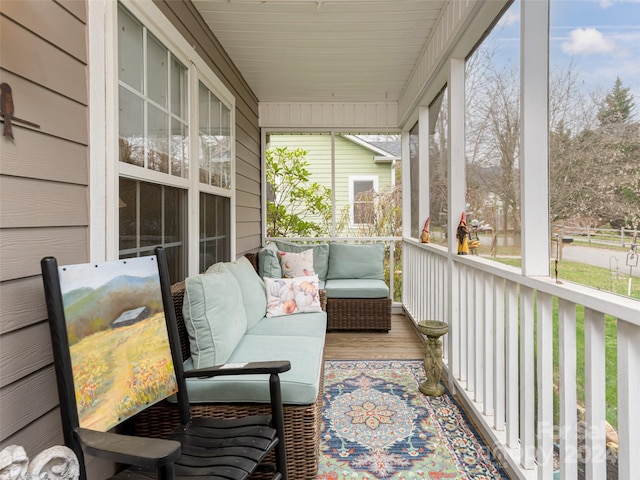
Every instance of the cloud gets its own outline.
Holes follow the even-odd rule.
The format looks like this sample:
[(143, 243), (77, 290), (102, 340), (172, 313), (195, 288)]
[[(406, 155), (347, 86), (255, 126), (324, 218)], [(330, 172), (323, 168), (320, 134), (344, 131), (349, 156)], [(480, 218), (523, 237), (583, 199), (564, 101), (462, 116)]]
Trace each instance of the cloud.
[(570, 40), (562, 43), (562, 51), (569, 54), (581, 54), (587, 56), (592, 54), (607, 53), (614, 52), (616, 47), (615, 42), (610, 39), (605, 38), (601, 32), (594, 28), (578, 28), (570, 31)]
[(599, 0), (599, 4), (601, 8), (606, 9), (612, 6), (616, 3), (626, 3), (624, 2), (633, 3), (639, 3), (640, 1), (640, 0)]
[(510, 8), (501, 18), (498, 24), (504, 27), (511, 26), (517, 24), (520, 20), (520, 11), (512, 11)]

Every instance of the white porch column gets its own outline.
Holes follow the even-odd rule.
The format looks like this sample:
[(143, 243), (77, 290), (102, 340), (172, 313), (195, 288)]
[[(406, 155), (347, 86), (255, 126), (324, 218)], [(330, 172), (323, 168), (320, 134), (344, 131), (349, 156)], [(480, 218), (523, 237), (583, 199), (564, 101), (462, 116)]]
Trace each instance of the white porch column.
[(419, 109), (419, 122), (418, 126), (419, 134), (419, 164), (418, 173), (419, 177), (418, 181), (419, 189), (419, 232), (421, 232), (425, 221), (430, 214), (429, 169), (429, 108), (422, 105)]
[[(410, 132), (404, 129), (401, 133), (401, 149), (402, 175), (402, 232), (404, 237), (411, 237), (411, 192), (410, 169)], [(404, 296), (405, 287), (403, 283), (403, 298)]]
[(337, 235), (336, 220), (337, 215), (336, 208), (336, 160), (335, 137), (335, 131), (332, 130), (330, 134), (331, 138), (331, 191), (332, 213), (332, 220), (331, 235), (334, 239)]
[(549, 175), (548, 100), (549, 13), (549, 0), (523, 0), (521, 8), (521, 83), (520, 87), (521, 109), (521, 143), (520, 147), (522, 252), (522, 273), (527, 276), (549, 276), (550, 248), (549, 196)]
[(457, 255), (456, 231), (460, 218), (466, 207), (466, 171), (465, 146), (465, 60), (461, 58), (451, 58), (450, 63), (448, 85), (448, 132), (449, 154), (448, 177), (448, 246), (450, 255)]
[(465, 146), (465, 60), (461, 58), (452, 58), (449, 62), (448, 93), (448, 142), (449, 146), (448, 173), (448, 267), (449, 271), (448, 280), (448, 294), (447, 299), (449, 316), (447, 320), (450, 326), (447, 340), (449, 351), (449, 385), (454, 385), (454, 372), (459, 369), (456, 364), (459, 354), (460, 344), (458, 340), (461, 326), (460, 311), (459, 267), (453, 260), (453, 256), (457, 254), (457, 249), (455, 233), (460, 216), (466, 207), (466, 171)]

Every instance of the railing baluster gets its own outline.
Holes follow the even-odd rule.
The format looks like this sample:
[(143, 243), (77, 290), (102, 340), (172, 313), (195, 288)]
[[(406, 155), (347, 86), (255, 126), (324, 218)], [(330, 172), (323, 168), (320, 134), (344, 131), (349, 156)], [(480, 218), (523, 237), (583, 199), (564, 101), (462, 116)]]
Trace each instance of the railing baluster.
[(467, 281), (468, 279), (468, 268), (462, 264), (459, 268), (459, 282), (460, 294), (459, 298), (460, 308), (460, 328), (458, 332), (450, 332), (450, 334), (458, 334), (460, 341), (460, 356), (459, 365), (460, 369), (458, 377), (461, 381), (467, 381), (468, 376), (467, 369), (468, 335), (469, 325)]
[(518, 358), (519, 332), (518, 293), (518, 285), (514, 282), (506, 280), (506, 285), (506, 400), (506, 436), (507, 446), (511, 448), (517, 448), (519, 444), (519, 362)]
[(442, 312), (442, 297), (444, 292), (447, 287), (444, 283), (444, 277), (442, 274), (442, 263), (440, 259), (436, 259), (436, 269), (435, 267), (436, 277), (437, 281), (441, 288), (437, 291), (436, 296), (436, 300), (433, 306), (433, 319), (443, 321)]
[(453, 285), (448, 289), (447, 302), (452, 314), (447, 316), (445, 320), (449, 326), (448, 335), (443, 343), (448, 347), (448, 355), (446, 355), (448, 362), (448, 378), (450, 390), (455, 391), (455, 378), (459, 377), (460, 364), (459, 362), (460, 354), (459, 333), (461, 328), (460, 307), (460, 303), (459, 298), (460, 294), (459, 283), (461, 273), (460, 272), (462, 266), (458, 265), (451, 265), (452, 269), (448, 281)]
[(604, 315), (589, 308), (585, 308), (584, 320), (585, 324), (585, 401), (586, 405), (585, 420), (585, 430), (586, 480), (600, 480), (606, 478), (606, 431), (605, 427), (606, 411), (605, 380), (605, 326)]
[(577, 409), (576, 380), (577, 376), (576, 359), (576, 304), (560, 298), (558, 315), (559, 329), (559, 358), (560, 420), (560, 459), (562, 480), (575, 480), (577, 476)]
[(481, 271), (475, 270), (475, 289), (474, 296), (475, 300), (474, 317), (475, 332), (474, 330), (475, 354), (474, 365), (475, 387), (474, 398), (476, 402), (482, 402), (484, 397), (484, 393), (483, 389), (484, 385), (483, 378), (485, 368), (484, 361), (484, 288), (483, 275)]
[(484, 414), (489, 416), (493, 415), (494, 399), (494, 368), (493, 357), (495, 352), (494, 345), (494, 294), (494, 277), (487, 273), (483, 274), (484, 293), (483, 297), (484, 307), (483, 315), (484, 320), (483, 343), (483, 349), (484, 353), (483, 358), (483, 398)]
[(505, 316), (505, 295), (504, 280), (497, 278), (495, 282), (494, 293), (494, 306), (495, 310), (494, 331), (494, 427), (497, 431), (501, 431), (505, 429)]
[(424, 319), (433, 319), (434, 311), (434, 307), (436, 300), (436, 295), (438, 295), (437, 280), (435, 269), (437, 259), (430, 256), (427, 268), (429, 272), (429, 284), (427, 287), (429, 291), (429, 300), (425, 307), (424, 315)]
[[(448, 311), (449, 297), (449, 283), (450, 279), (449, 275), (446, 275), (447, 268), (446, 265), (446, 261), (441, 262), (441, 268), (443, 285), (443, 294), (441, 300), (441, 315), (438, 319), (443, 322), (448, 323), (451, 329), (451, 318), (445, 313)], [(449, 358), (450, 352), (449, 346), (449, 342), (445, 341), (442, 346), (443, 350), (443, 355), (445, 358)]]
[(534, 427), (535, 409), (535, 365), (534, 342), (534, 292), (532, 288), (520, 285), (520, 370), (521, 374), (520, 385), (520, 432), (521, 454), (521, 466), (526, 469), (533, 469), (535, 457), (535, 431)]
[(476, 290), (475, 277), (475, 271), (468, 267), (467, 284), (467, 294), (468, 330), (467, 339), (468, 337), (467, 370), (468, 374), (467, 379), (467, 390), (474, 393), (476, 389), (475, 382), (476, 375), (475, 370), (475, 350), (476, 340), (475, 336), (476, 332), (475, 311), (474, 313), (475, 305)]
[(412, 304), (411, 293), (409, 289), (409, 284), (414, 282), (415, 278), (410, 270), (411, 260), (413, 256), (414, 249), (412, 246), (405, 243), (403, 246), (403, 260), (402, 270), (403, 274), (402, 291), (402, 298), (401, 300), (405, 308), (411, 313), (412, 313), (410, 302)]
[(640, 415), (640, 411), (636, 403), (640, 397), (640, 340), (640, 326), (618, 320), (618, 425), (619, 452), (618, 459), (618, 479), (631, 479), (640, 472)]
[[(427, 283), (425, 287), (427, 293), (428, 294), (424, 295), (425, 299), (422, 307), (420, 319), (431, 319), (431, 310), (434, 299), (436, 292), (436, 280), (433, 273), (433, 264), (434, 260), (430, 255), (425, 262), (423, 266), (424, 270), (427, 274)], [(420, 274), (419, 270), (417, 273)]]
[[(419, 253), (420, 253), (416, 248), (416, 257), (413, 266), (414, 278), (425, 277), (421, 283), (416, 282), (415, 289), (415, 293), (418, 297), (418, 300), (415, 305), (418, 320), (424, 318), (429, 300), (429, 293), (432, 280), (428, 269), (429, 257), (425, 258), (420, 258)], [(420, 275), (420, 269), (423, 269), (424, 275)]]
[(408, 262), (408, 267), (412, 274), (411, 277), (410, 288), (411, 294), (413, 297), (411, 302), (413, 315), (414, 314), (418, 319), (422, 313), (420, 303), (425, 301), (425, 297), (424, 293), (426, 290), (424, 283), (428, 281), (428, 275), (419, 275), (417, 270), (420, 270), (421, 263), (426, 262), (426, 259), (420, 257), (418, 250), (414, 248), (410, 264)]
[[(424, 258), (419, 256), (419, 251), (417, 248), (415, 252), (416, 256), (412, 265), (412, 270), (414, 273), (414, 279), (420, 279), (420, 282), (415, 282), (414, 287), (415, 295), (417, 295), (418, 300), (414, 301), (417, 318), (420, 319), (424, 318), (429, 300), (429, 295), (430, 285), (432, 282), (428, 268), (429, 257)], [(420, 270), (423, 270), (424, 274), (420, 276)]]
[(553, 410), (553, 319), (552, 296), (546, 293), (537, 291), (537, 330), (536, 334), (537, 344), (537, 353), (536, 357), (537, 369), (537, 401), (538, 405), (537, 426), (537, 441), (538, 479), (543, 480), (553, 477), (553, 435), (554, 431)]
[(441, 295), (441, 291), (439, 283), (438, 269), (439, 259), (437, 258), (432, 258), (432, 264), (431, 266), (433, 282), (431, 286), (433, 291), (432, 294), (432, 301), (430, 307), (429, 315), (428, 319), (437, 319), (437, 307), (439, 296)]
[(447, 300), (449, 296), (449, 290), (450, 286), (449, 279), (449, 269), (447, 264), (447, 260), (443, 258), (441, 263), (442, 263), (444, 294), (442, 300), (443, 310), (442, 315), (442, 321), (447, 321), (448, 318), (450, 318), (449, 313), (449, 304)]

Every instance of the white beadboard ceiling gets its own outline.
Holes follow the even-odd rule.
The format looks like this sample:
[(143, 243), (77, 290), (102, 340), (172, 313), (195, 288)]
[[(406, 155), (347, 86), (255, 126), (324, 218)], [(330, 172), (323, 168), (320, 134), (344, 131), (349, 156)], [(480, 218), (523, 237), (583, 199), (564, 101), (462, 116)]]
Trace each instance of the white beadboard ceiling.
[(397, 102), (439, 19), (447, 0), (193, 0), (194, 4), (261, 102)]

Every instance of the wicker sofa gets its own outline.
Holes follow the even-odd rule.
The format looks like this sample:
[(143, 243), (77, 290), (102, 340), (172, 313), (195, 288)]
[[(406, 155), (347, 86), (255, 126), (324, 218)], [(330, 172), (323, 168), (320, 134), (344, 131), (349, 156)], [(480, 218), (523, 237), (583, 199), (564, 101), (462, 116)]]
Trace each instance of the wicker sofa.
[(278, 241), (269, 244), (258, 253), (258, 272), (261, 277), (282, 277), (282, 272), (277, 252), (288, 252), (301, 253), (312, 248), (314, 268), (320, 279), (320, 288), (326, 290), (327, 330), (372, 330), (389, 331), (391, 327), (391, 300), (388, 287), (384, 281), (384, 246), (380, 244), (349, 244), (341, 242), (334, 242), (309, 245)]
[[(283, 359), (290, 360), (292, 365), (291, 371), (281, 375), (281, 382), (284, 407), (285, 441), (289, 479), (314, 480), (317, 474), (321, 423), (324, 364), (323, 357), (324, 335), (326, 328), (326, 312), (300, 313), (283, 317), (262, 318), (250, 326), (227, 362), (234, 363), (246, 361)], [(268, 397), (268, 378), (261, 378), (248, 385), (242, 380), (234, 383), (234, 377), (220, 377), (225, 380), (217, 386), (204, 380), (198, 385), (199, 378), (188, 383), (192, 415), (219, 418), (234, 418), (254, 414), (269, 414), (269, 403), (262, 400)], [(186, 370), (194, 364), (192, 348), (194, 340), (189, 321), (185, 322), (184, 314), (193, 314), (194, 301), (189, 299), (191, 278), (172, 286), (172, 295)], [(147, 409), (135, 425), (136, 434), (151, 436), (162, 436), (178, 423), (178, 412), (173, 404), (167, 402)], [(256, 308), (256, 298), (247, 293), (264, 295), (266, 290), (258, 288), (262, 281), (255, 271), (255, 255), (246, 255), (253, 265), (252, 287), (247, 287), (247, 281), (243, 282), (243, 298), (247, 310)], [(244, 257), (235, 262), (224, 264), (231, 267), (238, 263), (247, 275), (245, 264), (250, 264)], [(316, 378), (315, 385), (311, 385), (300, 376)], [(324, 291), (319, 302), (324, 306)], [(305, 400), (301, 402), (296, 397), (301, 395)], [(315, 393), (311, 395), (311, 387), (316, 388)], [(271, 478), (268, 476), (262, 477), (258, 474), (255, 478)], [(293, 371), (293, 377), (287, 377)]]

